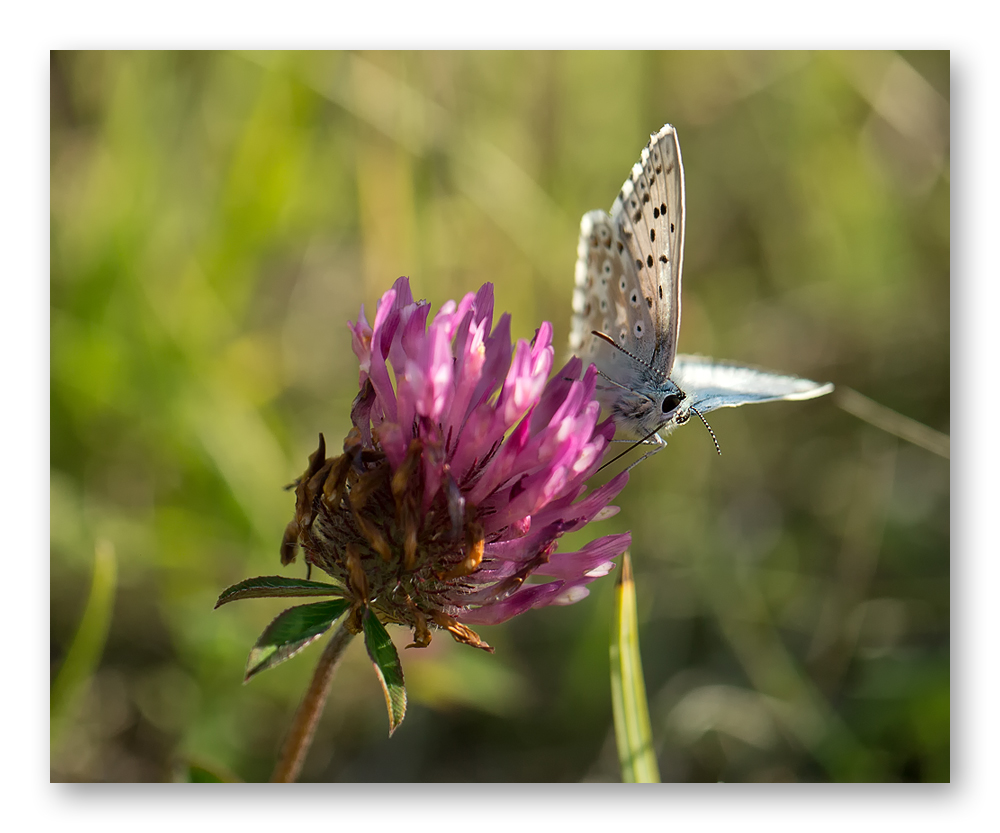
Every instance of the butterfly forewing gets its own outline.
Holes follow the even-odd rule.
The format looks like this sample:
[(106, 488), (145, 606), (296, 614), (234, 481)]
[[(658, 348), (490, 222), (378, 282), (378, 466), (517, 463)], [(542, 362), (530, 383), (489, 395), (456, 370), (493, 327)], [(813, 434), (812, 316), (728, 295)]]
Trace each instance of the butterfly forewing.
[[(666, 379), (672, 366), (680, 318), (680, 284), (684, 226), (684, 184), (680, 153), (674, 129), (668, 124), (651, 138), (615, 201), (610, 217), (602, 211), (591, 211), (583, 217), (578, 253), (571, 348), (586, 360), (594, 361), (604, 372), (625, 384), (636, 372), (635, 362), (591, 334), (594, 329), (607, 334), (638, 360)], [(625, 378), (615, 374), (620, 366)]]
[(648, 358), (648, 363), (662, 372), (664, 377), (669, 376), (675, 354), (680, 320), (680, 294), (684, 228), (684, 192), (683, 169), (676, 133), (671, 125), (666, 125), (652, 137), (615, 202), (611, 213), (631, 254), (641, 301), (651, 310), (655, 326), (652, 338), (642, 338), (642, 355)]

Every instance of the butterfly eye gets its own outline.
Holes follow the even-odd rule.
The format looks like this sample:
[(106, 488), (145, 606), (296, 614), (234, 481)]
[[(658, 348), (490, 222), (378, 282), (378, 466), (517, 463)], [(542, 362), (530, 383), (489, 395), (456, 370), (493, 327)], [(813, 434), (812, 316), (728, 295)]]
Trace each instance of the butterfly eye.
[(681, 396), (672, 393), (665, 396), (662, 402), (661, 407), (662, 413), (666, 414), (677, 408), (681, 403)]

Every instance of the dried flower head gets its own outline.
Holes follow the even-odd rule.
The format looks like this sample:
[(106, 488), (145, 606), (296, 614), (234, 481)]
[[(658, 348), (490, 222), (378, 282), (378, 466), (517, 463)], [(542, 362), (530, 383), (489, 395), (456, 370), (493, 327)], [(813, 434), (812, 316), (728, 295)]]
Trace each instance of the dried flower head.
[[(468, 625), (499, 623), (534, 607), (574, 603), (588, 595), (587, 583), (607, 573), (630, 542), (629, 534), (605, 535), (576, 552), (557, 553), (557, 538), (618, 510), (608, 505), (628, 480), (626, 472), (584, 497), (587, 479), (597, 471), (615, 429), (610, 420), (598, 424), (599, 406), (594, 399), (596, 371), (592, 365), (581, 377), (582, 362), (575, 357), (549, 381), (553, 358), (551, 325), (543, 322), (531, 343), (521, 340), (513, 350), (507, 313), (493, 326), (493, 293), (491, 284), (443, 306), (429, 323), (430, 304), (414, 301), (406, 278), (400, 278), (379, 302), (373, 326), (362, 313), (352, 326), (353, 348), (360, 362), (360, 391), (352, 407), (352, 427), (340, 456), (327, 458), (323, 437), (296, 487), (296, 511), (282, 544), (282, 562), (288, 564), (300, 545), (308, 561), (344, 585), (351, 608), (346, 628), (359, 633), (365, 611), (373, 611), (380, 620), (411, 627), (415, 646), (427, 646), (434, 627), (447, 629), (457, 641), (492, 651)], [(552, 578), (545, 583), (525, 583), (529, 576)]]

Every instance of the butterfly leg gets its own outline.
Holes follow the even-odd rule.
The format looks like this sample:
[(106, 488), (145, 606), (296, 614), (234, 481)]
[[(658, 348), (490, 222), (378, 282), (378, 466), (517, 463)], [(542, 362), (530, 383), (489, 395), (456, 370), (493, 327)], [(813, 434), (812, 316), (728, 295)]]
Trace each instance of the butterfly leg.
[(631, 446), (610, 460), (603, 463), (598, 471), (603, 469), (612, 464), (625, 455), (634, 447), (641, 445), (654, 445), (654, 448), (648, 451), (625, 470), (629, 471), (645, 459), (658, 451), (668, 444), (659, 435), (654, 433), (649, 436), (639, 440), (634, 440), (612, 439), (611, 442), (626, 442)]
[(653, 444), (654, 447), (645, 453), (637, 460), (628, 466), (625, 471), (630, 471), (646, 459), (656, 453), (667, 445), (666, 441), (661, 438), (658, 434), (653, 434), (651, 439), (644, 441), (644, 444)]

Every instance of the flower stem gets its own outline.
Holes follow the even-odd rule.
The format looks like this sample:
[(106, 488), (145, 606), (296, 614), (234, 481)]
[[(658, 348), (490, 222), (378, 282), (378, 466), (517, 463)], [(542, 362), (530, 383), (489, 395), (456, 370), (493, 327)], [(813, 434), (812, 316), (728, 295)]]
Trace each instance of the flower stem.
[(293, 782), (297, 780), (313, 738), (317, 724), (328, 696), (334, 673), (344, 652), (353, 635), (340, 623), (323, 652), (306, 693), (296, 713), (277, 764), (271, 776), (271, 782)]

